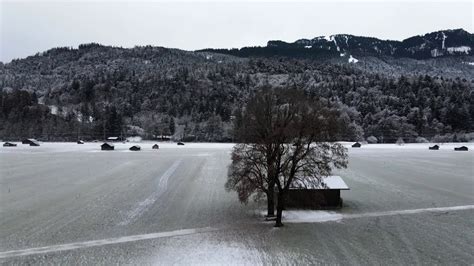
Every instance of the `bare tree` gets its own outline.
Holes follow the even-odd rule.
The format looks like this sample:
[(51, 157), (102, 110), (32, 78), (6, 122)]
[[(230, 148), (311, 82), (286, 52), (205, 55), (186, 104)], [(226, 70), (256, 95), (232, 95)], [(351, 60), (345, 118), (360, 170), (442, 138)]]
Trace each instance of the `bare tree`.
[(259, 151), (254, 144), (238, 144), (233, 148), (232, 155), (232, 163), (229, 167), (228, 172), (228, 180), (225, 185), (225, 186), (228, 191), (233, 190), (237, 191), (239, 200), (244, 203), (247, 203), (250, 197), (254, 195), (256, 200), (261, 198), (263, 193), (268, 196), (269, 193), (273, 193), (273, 188), (269, 188), (269, 182), (264, 154)]
[(329, 175), (334, 167), (338, 168), (346, 167), (347, 163), (346, 149), (340, 144), (332, 142), (338, 132), (337, 113), (317, 100), (309, 98), (303, 91), (295, 89), (274, 89), (266, 88), (254, 96), (244, 111), (242, 122), (238, 134), (243, 144), (239, 144), (234, 148), (226, 188), (230, 190), (237, 190), (241, 202), (246, 202), (254, 194), (256, 198), (265, 193), (267, 197), (268, 215), (274, 214), (274, 193), (278, 192), (276, 226), (282, 226), (282, 213), (284, 208), (286, 195), (293, 182), (321, 182), (322, 177)]
[[(275, 181), (279, 174), (276, 162), (279, 152), (279, 146), (280, 138), (285, 134), (281, 134), (282, 128), (281, 124), (284, 119), (278, 115), (277, 108), (279, 104), (281, 91), (266, 87), (260, 90), (249, 102), (241, 115), (241, 122), (238, 128), (235, 128), (237, 140), (246, 145), (238, 145), (234, 148), (232, 158), (232, 163), (229, 169), (229, 179), (226, 185), (227, 190), (236, 190), (239, 195), (239, 199), (243, 202), (247, 202), (248, 198), (254, 193), (257, 195), (256, 199), (261, 198), (261, 193), (265, 193), (267, 200), (267, 217), (274, 217), (275, 201), (274, 203)], [(292, 118), (286, 118), (288, 125)]]
[(296, 183), (301, 184), (314, 184), (318, 185), (322, 183), (322, 178), (331, 174), (333, 168), (342, 168), (347, 166), (347, 150), (339, 143), (334, 142), (334, 139), (338, 134), (341, 125), (336, 124), (338, 113), (323, 105), (318, 101), (313, 100), (304, 95), (303, 91), (293, 91), (291, 95), (287, 98), (288, 103), (280, 107), (281, 112), (288, 113), (287, 116), (292, 118), (290, 125), (286, 131), (282, 132), (286, 136), (281, 138), (291, 141), (279, 143), (279, 155), (276, 161), (279, 174), (275, 181), (278, 192), (276, 227), (282, 226), (282, 215), (285, 205), (286, 196), (290, 187)]

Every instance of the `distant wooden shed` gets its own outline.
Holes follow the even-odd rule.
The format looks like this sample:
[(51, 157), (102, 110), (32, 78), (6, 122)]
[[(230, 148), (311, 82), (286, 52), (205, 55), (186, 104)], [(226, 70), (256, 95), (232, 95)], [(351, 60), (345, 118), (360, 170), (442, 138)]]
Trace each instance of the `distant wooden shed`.
[(429, 147), (429, 150), (439, 150), (439, 146), (438, 145), (434, 145), (434, 146)]
[(122, 137), (114, 136), (110, 136), (112, 137), (108, 137), (107, 140), (109, 142), (118, 142), (126, 140)]
[(152, 149), (159, 149), (159, 145), (158, 144), (154, 144), (152, 147)]
[(361, 143), (357, 142), (353, 144), (352, 147), (353, 148), (360, 148), (361, 147)]
[(114, 145), (109, 143), (103, 143), (101, 146), (101, 150), (114, 150)]
[(84, 144), (84, 141), (80, 140), (79, 141), (78, 139), (77, 144)]
[(140, 151), (141, 149), (142, 148), (138, 145), (135, 145), (131, 147), (128, 149), (131, 151)]
[(29, 143), (29, 146), (40, 146), (39, 142), (37, 141), (33, 141)]
[(18, 144), (7, 142), (6, 141), (3, 145), (3, 147), (16, 147), (17, 145)]
[(307, 180), (298, 180), (292, 184), (288, 192), (287, 201), (286, 206), (290, 208), (317, 209), (330, 209), (343, 207), (342, 206), (341, 190), (349, 190), (348, 186), (340, 176), (329, 176), (322, 178), (320, 183)]
[(468, 147), (464, 146), (460, 146), (462, 147), (455, 147), (454, 150), (457, 151), (468, 151)]
[(37, 143), (39, 142), (35, 139), (29, 138), (28, 139), (24, 139), (22, 140), (22, 144), (26, 144), (31, 145), (33, 143)]
[(178, 142), (177, 145), (186, 145), (182, 142)]

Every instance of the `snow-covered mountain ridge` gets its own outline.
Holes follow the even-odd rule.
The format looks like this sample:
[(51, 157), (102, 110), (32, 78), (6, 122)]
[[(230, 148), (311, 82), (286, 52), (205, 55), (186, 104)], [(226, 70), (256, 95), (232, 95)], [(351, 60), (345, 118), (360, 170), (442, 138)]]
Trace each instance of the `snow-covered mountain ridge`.
[(340, 53), (348, 53), (356, 55), (384, 55), (396, 57), (405, 57), (419, 59), (423, 59), (443, 56), (462, 55), (472, 55), (474, 43), (474, 35), (462, 29), (444, 30), (417, 36), (411, 37), (402, 41), (382, 40), (376, 38), (357, 36), (346, 34), (339, 34), (328, 36), (321, 36), (311, 39), (300, 39), (292, 43), (277, 41), (269, 41), (266, 47), (276, 47), (316, 49), (334, 51)]
[(320, 36), (310, 39), (300, 39), (293, 42), (287, 42), (279, 40), (274, 40), (268, 41), (266, 46), (260, 47), (246, 47), (239, 49), (207, 49), (207, 51), (211, 51), (235, 55), (244, 57), (253, 56), (278, 56), (301, 57), (347, 57), (347, 59), (365, 56), (388, 56), (397, 58), (427, 59), (432, 58), (473, 55), (474, 43), (474, 35), (462, 29), (456, 29), (452, 30), (444, 30), (411, 37), (401, 41), (391, 40), (383, 40), (372, 37), (357, 36), (348, 34), (338, 34), (327, 36)]

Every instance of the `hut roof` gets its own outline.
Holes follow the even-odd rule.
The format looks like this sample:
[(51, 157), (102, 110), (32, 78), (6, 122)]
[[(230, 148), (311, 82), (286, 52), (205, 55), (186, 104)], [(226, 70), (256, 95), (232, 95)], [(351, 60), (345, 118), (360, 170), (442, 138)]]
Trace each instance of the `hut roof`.
[(108, 142), (104, 143), (100, 146), (107, 146), (114, 147), (114, 145), (110, 143), (106, 143)]
[(313, 178), (301, 178), (293, 181), (290, 187), (290, 189), (313, 189), (317, 190), (324, 189), (332, 189), (345, 190), (349, 190), (348, 186), (340, 176), (327, 176), (322, 178), (320, 182)]

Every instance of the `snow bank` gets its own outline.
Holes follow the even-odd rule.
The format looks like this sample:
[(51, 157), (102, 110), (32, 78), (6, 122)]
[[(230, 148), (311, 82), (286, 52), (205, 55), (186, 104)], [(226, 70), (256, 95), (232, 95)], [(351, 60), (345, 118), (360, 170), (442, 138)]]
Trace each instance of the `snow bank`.
[(435, 48), (436, 49), (431, 50), (431, 56), (434, 57), (442, 56), (443, 54), (442, 52)]
[(339, 221), (343, 219), (343, 215), (339, 213), (329, 211), (307, 210), (285, 210), (282, 215), (283, 217), (283, 221), (289, 223), (311, 223), (324, 222)]
[(351, 55), (350, 54), (350, 58), (348, 60), (349, 63), (357, 63), (359, 60), (355, 58)]
[(129, 142), (142, 142), (142, 138), (139, 136), (132, 136), (134, 137), (130, 137), (126, 138)]
[[(333, 211), (311, 210), (284, 210), (282, 214), (282, 219), (284, 223), (317, 223), (328, 222), (339, 221), (344, 218), (342, 214)], [(259, 211), (259, 215), (263, 217), (266, 215), (266, 211)]]
[(448, 53), (452, 54), (455, 53), (462, 53), (469, 54), (469, 53), (471, 49), (471, 47), (467, 46), (461, 46), (457, 47), (448, 47), (447, 49)]
[(58, 107), (54, 105), (48, 105), (48, 106), (50, 109), (50, 113), (54, 115), (58, 115)]
[(445, 49), (445, 41), (447, 38), (447, 37), (443, 31), (442, 33), (443, 37), (442, 38), (442, 49)]

